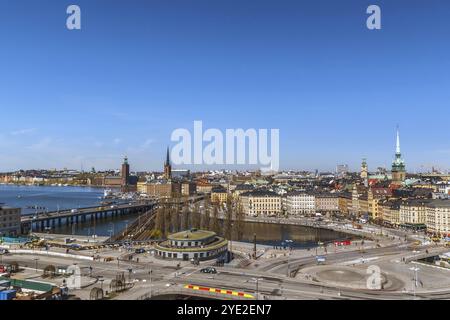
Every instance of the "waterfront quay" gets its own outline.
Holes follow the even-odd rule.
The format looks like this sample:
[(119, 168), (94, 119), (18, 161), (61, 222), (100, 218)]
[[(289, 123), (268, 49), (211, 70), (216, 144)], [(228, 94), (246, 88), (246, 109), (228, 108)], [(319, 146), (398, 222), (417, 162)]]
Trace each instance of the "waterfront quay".
[(21, 220), (21, 233), (26, 234), (37, 231), (43, 231), (47, 228), (59, 227), (65, 225), (70, 225), (81, 222), (92, 221), (109, 217), (116, 217), (120, 216), (144, 213), (154, 209), (156, 205), (156, 201), (140, 201), (121, 204), (105, 206), (100, 206), (68, 210), (50, 212), (46, 213), (22, 215)]

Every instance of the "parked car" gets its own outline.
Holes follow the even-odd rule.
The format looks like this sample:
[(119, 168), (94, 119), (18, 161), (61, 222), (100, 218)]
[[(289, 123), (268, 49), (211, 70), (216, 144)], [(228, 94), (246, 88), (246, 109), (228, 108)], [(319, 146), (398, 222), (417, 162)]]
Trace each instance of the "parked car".
[(142, 248), (139, 248), (135, 250), (136, 255), (137, 254), (141, 254), (146, 252), (146, 250)]

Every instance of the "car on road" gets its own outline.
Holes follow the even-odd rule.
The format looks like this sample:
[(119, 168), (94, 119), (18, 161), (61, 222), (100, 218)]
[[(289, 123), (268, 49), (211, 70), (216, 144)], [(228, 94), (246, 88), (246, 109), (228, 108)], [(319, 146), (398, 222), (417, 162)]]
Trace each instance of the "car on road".
[(142, 248), (139, 248), (135, 249), (135, 251), (136, 254), (141, 254), (146, 252), (146, 250)]
[(205, 267), (207, 268), (202, 268), (200, 271), (200, 272), (205, 273), (212, 274), (216, 274), (217, 272), (217, 270), (215, 268), (211, 267)]
[(4, 255), (9, 253), (10, 252), (6, 249), (2, 248), (0, 248), (0, 255)]

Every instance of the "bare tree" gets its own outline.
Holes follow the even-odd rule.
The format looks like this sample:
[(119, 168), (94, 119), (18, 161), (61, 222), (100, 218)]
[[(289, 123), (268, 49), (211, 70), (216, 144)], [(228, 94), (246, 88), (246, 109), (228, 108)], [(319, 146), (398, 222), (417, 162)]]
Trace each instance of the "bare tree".
[(161, 235), (164, 231), (164, 223), (165, 205), (162, 203), (160, 203), (158, 208), (157, 211), (155, 221), (155, 230), (161, 233)]
[(186, 203), (185, 202), (182, 209), (181, 218), (181, 230), (187, 230), (189, 226), (189, 220), (188, 222), (189, 216), (189, 209)]
[(236, 208), (236, 218), (235, 227), (237, 238), (237, 240), (241, 240), (243, 236), (244, 230), (244, 214), (242, 206), (240, 202), (238, 202)]
[(217, 205), (213, 205), (213, 212), (212, 216), (210, 220), (210, 227), (209, 229), (217, 233), (219, 233), (220, 229), (219, 224), (219, 216), (218, 207)]
[(192, 213), (191, 214), (191, 226), (198, 229), (200, 228), (201, 218), (200, 213), (199, 204), (197, 201), (194, 205), (194, 208)]
[(180, 215), (181, 207), (179, 203), (178, 203), (173, 207), (173, 211), (171, 217), (171, 224), (173, 232), (178, 232), (180, 229)]
[(168, 204), (166, 207), (164, 217), (164, 235), (166, 236), (171, 233), (171, 216), (173, 208)]
[(209, 229), (210, 225), (210, 219), (211, 209), (209, 205), (208, 204), (207, 206), (205, 201), (205, 206), (203, 214), (201, 216), (201, 228), (206, 230)]
[(231, 239), (232, 234), (233, 214), (233, 205), (231, 200), (228, 196), (226, 204), (226, 208), (223, 222), (224, 234), (225, 238), (227, 239)]

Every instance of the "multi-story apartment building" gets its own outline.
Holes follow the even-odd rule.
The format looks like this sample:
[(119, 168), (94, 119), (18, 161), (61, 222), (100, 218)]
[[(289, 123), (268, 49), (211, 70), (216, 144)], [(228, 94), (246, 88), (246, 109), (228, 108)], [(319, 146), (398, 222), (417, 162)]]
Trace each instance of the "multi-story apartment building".
[(369, 188), (368, 192), (367, 193), (368, 211), (369, 215), (372, 220), (379, 220), (379, 221), (383, 220), (383, 210), (380, 209), (379, 204), (381, 200), (386, 199), (387, 199), (392, 196), (392, 192), (390, 189), (386, 188)]
[(315, 195), (311, 194), (301, 191), (296, 191), (287, 193), (285, 198), (284, 198), (286, 213), (290, 215), (307, 214), (314, 214), (315, 210)]
[(431, 234), (448, 237), (450, 236), (450, 200), (436, 200), (438, 199), (429, 201), (426, 205), (426, 218), (425, 222), (426, 224), (427, 232)]
[(13, 208), (4, 206), (0, 206), (0, 236), (15, 236), (20, 234), (21, 222), (21, 208)]
[[(188, 181), (183, 181), (181, 184), (181, 194), (184, 196), (190, 196), (195, 194), (196, 192), (196, 184), (192, 182)], [(173, 169), (172, 172), (173, 174)]]
[(282, 206), (281, 196), (273, 192), (264, 190), (254, 190), (256, 191), (246, 192), (240, 195), (240, 200), (244, 213), (251, 216), (276, 216), (280, 214)]
[(411, 227), (416, 229), (420, 229), (425, 228), (426, 218), (426, 208), (427, 200), (419, 199), (412, 199), (401, 202), (403, 203), (400, 205), (399, 214), (399, 221), (401, 226), (407, 227)]
[(251, 184), (239, 184), (235, 186), (232, 191), (233, 196), (235, 199), (239, 198), (239, 197), (242, 193), (249, 192), (253, 190), (254, 190), (254, 186)]
[(382, 217), (384, 223), (391, 226), (399, 226), (400, 224), (400, 208), (401, 200), (395, 199), (391, 199), (393, 200), (381, 200), (378, 204), (379, 215)]
[(338, 202), (339, 208), (340, 213), (348, 215), (350, 212), (352, 205), (352, 194), (348, 192), (343, 192), (339, 194)]
[(222, 204), (227, 202), (228, 197), (228, 193), (226, 189), (221, 186), (216, 186), (211, 189), (211, 203), (218, 204)]
[(181, 184), (176, 182), (158, 181), (152, 182), (138, 182), (137, 187), (138, 192), (146, 194), (150, 196), (155, 197), (167, 198), (181, 195)]
[(196, 189), (198, 193), (210, 193), (213, 187), (214, 186), (205, 179), (200, 179), (202, 180), (197, 181), (196, 185)]
[(339, 212), (339, 197), (337, 194), (333, 193), (319, 193), (315, 194), (315, 209), (317, 212), (324, 213), (334, 213)]

